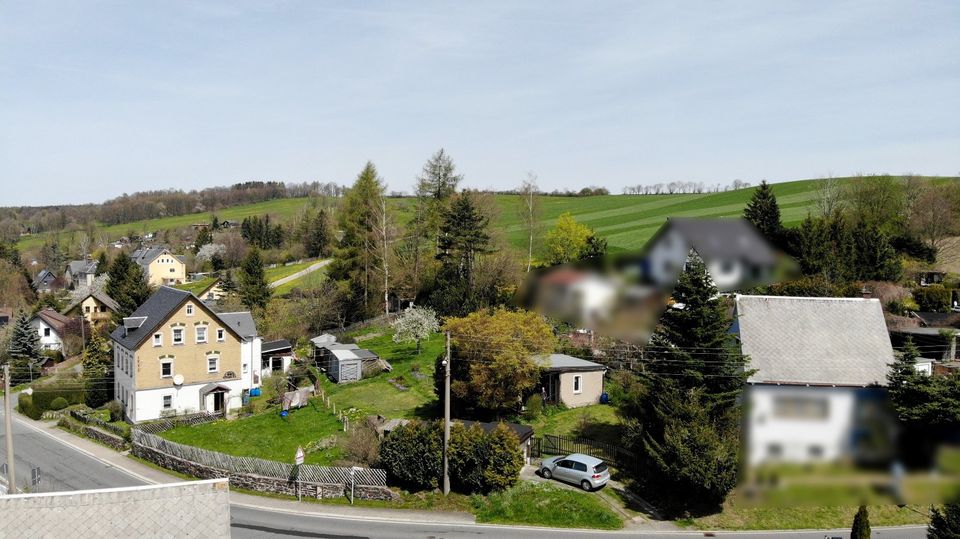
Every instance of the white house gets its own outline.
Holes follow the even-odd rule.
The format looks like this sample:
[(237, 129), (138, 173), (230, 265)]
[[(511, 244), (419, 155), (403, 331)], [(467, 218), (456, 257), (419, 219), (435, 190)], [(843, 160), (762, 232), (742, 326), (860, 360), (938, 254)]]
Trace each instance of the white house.
[(734, 331), (738, 336), (743, 354), (749, 358), (749, 368), (757, 370), (749, 378), (746, 392), (748, 417), (746, 423), (748, 461), (752, 465), (773, 461), (782, 461), (802, 463), (850, 458), (856, 460), (880, 460), (891, 456), (892, 419), (886, 414), (884, 385), (894, 354), (886, 328), (880, 302), (876, 299), (785, 297), (738, 295), (736, 299)]
[(243, 388), (248, 390), (262, 385), (259, 367), (262, 345), (262, 339), (258, 333), (255, 322), (250, 312), (219, 313), (220, 319), (237, 331), (242, 338), (240, 345), (241, 359), (241, 372), (244, 383)]
[(294, 360), (294, 354), (292, 344), (286, 339), (279, 340), (262, 343), (260, 357), (260, 362), (257, 366), (260, 379), (278, 373), (287, 372)]
[(43, 350), (62, 351), (66, 327), (69, 322), (68, 318), (51, 309), (42, 309), (30, 320), (30, 324), (38, 334), (40, 345)]
[(647, 281), (655, 285), (672, 289), (677, 280), (691, 250), (695, 251), (703, 260), (712, 279), (721, 292), (736, 290), (747, 286), (770, 283), (780, 264), (784, 261), (759, 232), (748, 222), (741, 218), (669, 218), (654, 235), (644, 248), (644, 255), (640, 262), (640, 272)]
[(70, 288), (84, 287), (92, 287), (98, 266), (98, 262), (93, 260), (75, 260), (68, 263), (64, 276), (67, 283)]

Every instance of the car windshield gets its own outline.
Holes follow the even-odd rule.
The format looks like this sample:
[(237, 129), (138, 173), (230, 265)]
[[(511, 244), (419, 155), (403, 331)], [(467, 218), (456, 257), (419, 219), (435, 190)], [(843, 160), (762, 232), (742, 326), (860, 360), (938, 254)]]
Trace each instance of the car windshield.
[(605, 463), (601, 463), (594, 467), (594, 472), (597, 473), (601, 473), (607, 470), (608, 468), (606, 464)]

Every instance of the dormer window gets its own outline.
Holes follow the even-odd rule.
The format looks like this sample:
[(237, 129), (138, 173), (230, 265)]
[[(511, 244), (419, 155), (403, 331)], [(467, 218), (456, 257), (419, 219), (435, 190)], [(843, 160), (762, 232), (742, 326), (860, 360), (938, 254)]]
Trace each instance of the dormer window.
[(156, 347), (162, 346), (162, 333), (157, 333), (153, 335), (153, 346)]
[(193, 316), (194, 312), (194, 308), (193, 304), (187, 304), (186, 309), (186, 315), (189, 316)]

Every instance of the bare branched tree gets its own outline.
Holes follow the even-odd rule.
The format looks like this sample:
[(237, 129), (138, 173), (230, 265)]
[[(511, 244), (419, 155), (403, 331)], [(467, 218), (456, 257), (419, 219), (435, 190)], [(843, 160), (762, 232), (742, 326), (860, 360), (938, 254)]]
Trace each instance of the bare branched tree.
[(536, 174), (532, 172), (528, 172), (527, 177), (522, 183), (518, 191), (521, 199), (520, 210), (520, 216), (525, 230), (528, 236), (528, 242), (527, 273), (531, 270), (533, 257), (534, 239), (539, 225), (540, 211), (540, 207)]

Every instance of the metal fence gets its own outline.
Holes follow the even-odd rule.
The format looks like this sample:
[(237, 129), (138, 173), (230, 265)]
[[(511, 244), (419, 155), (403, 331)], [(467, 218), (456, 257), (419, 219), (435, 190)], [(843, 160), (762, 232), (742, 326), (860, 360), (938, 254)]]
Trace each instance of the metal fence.
[(603, 460), (621, 469), (632, 470), (637, 466), (637, 459), (636, 454), (629, 450), (612, 444), (581, 438), (571, 438), (555, 435), (545, 435), (534, 439), (531, 453), (532, 457), (540, 457), (544, 455), (565, 455), (573, 453), (579, 453), (589, 455)]
[(312, 465), (301, 465), (297, 471), (295, 465), (251, 457), (240, 457), (177, 443), (143, 431), (137, 427), (131, 433), (132, 443), (164, 453), (173, 457), (204, 466), (223, 470), (230, 473), (259, 475), (264, 477), (289, 480), (295, 477), (304, 482), (349, 484), (351, 480), (351, 471), (355, 471), (354, 480), (357, 485), (370, 486), (386, 486), (386, 471), (381, 469), (329, 467)]

